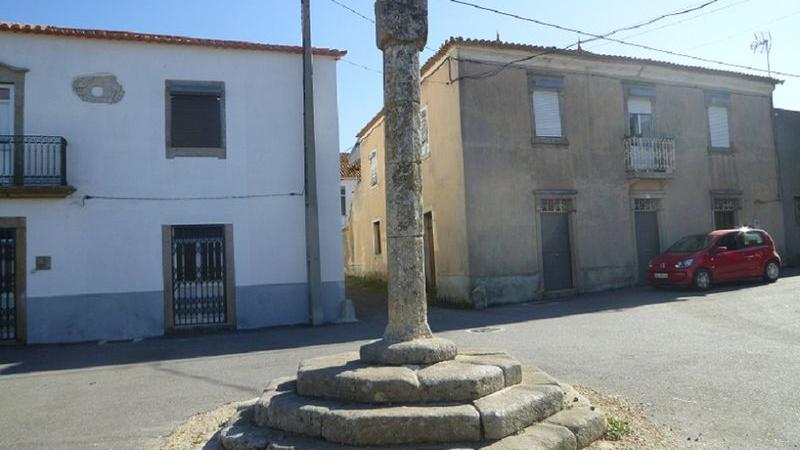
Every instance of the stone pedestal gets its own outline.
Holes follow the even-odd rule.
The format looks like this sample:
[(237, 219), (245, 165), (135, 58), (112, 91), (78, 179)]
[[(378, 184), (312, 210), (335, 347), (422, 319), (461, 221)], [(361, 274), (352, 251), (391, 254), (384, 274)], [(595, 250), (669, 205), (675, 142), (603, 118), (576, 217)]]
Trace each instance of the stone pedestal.
[(377, 448), (502, 450), (507, 449), (576, 449), (586, 447), (606, 432), (605, 418), (569, 386), (560, 384), (547, 374), (532, 366), (525, 367), (506, 353), (488, 350), (464, 352), (447, 361), (419, 365), (391, 366), (370, 364), (354, 352), (305, 360), (300, 363), (296, 377), (273, 380), (255, 404), (232, 419), (220, 434), (223, 447), (230, 450), (279, 449), (303, 450)]

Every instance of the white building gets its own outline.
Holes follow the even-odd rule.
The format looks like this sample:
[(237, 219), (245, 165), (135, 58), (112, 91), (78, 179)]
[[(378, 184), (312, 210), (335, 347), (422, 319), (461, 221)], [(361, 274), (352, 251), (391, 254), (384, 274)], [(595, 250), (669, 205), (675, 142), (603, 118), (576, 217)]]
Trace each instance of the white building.
[(343, 230), (346, 226), (352, 200), (353, 191), (357, 187), (360, 176), (360, 165), (357, 163), (351, 165), (349, 158), (349, 154), (342, 153), (340, 155), (340, 201), (341, 223)]
[[(308, 322), (303, 158), (302, 51), (300, 47), (0, 23), (0, 167), (0, 338), (32, 343), (125, 339), (161, 335), (186, 328), (214, 326), (244, 329)], [(314, 63), (316, 137), (322, 283), (325, 320), (335, 319), (344, 296), (339, 202), (334, 193), (339, 180), (336, 62), (345, 52), (316, 48)]]

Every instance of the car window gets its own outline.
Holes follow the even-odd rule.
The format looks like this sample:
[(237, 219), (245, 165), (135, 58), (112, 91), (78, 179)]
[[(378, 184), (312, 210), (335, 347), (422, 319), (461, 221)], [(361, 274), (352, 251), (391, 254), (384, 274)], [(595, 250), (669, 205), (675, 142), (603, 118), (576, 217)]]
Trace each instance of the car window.
[(764, 239), (761, 233), (750, 231), (752, 232), (744, 232), (744, 243), (746, 247), (760, 246), (764, 244)]
[(742, 235), (744, 233), (736, 232), (732, 232), (734, 233), (729, 233), (720, 238), (716, 245), (718, 247), (724, 246), (729, 250), (737, 250), (744, 247), (744, 239)]
[(690, 235), (682, 238), (671, 246), (665, 253), (687, 253), (699, 251), (707, 246), (711, 238), (707, 235)]

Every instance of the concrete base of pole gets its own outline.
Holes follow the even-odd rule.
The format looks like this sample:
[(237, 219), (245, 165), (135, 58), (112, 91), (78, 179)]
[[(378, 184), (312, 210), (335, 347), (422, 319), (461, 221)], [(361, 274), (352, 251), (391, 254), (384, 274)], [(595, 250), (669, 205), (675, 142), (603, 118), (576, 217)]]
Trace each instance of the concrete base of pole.
[(372, 364), (386, 365), (431, 364), (454, 359), (458, 353), (456, 345), (450, 340), (435, 337), (402, 341), (397, 341), (382, 339), (363, 345), (360, 349), (360, 357), (362, 361)]

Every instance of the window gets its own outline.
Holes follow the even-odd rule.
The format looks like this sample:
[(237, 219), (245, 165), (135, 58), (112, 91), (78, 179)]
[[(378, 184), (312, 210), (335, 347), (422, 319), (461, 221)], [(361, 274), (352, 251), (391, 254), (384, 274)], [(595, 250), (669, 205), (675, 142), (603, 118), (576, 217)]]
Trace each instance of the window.
[(739, 208), (739, 198), (722, 198), (714, 198), (712, 207), (714, 214), (714, 221), (715, 229), (730, 229), (736, 227), (736, 212)]
[(634, 210), (641, 212), (649, 212), (658, 211), (660, 204), (660, 200), (655, 198), (635, 198), (634, 201)]
[(540, 212), (551, 213), (568, 213), (574, 210), (573, 206), (572, 199), (568, 198), (552, 198), (548, 199), (542, 199), (541, 202)]
[(563, 89), (563, 82), (560, 78), (531, 76), (529, 79), (529, 88), (532, 98), (534, 139), (541, 141), (561, 141), (564, 137), (561, 116), (560, 94)]
[(628, 132), (630, 136), (641, 137), (654, 136), (653, 123), (652, 102), (649, 97), (640, 97), (630, 96), (627, 101), (628, 127)]
[(341, 214), (342, 216), (346, 216), (347, 211), (346, 196), (346, 187), (341, 185), (340, 190), (340, 202)]
[(381, 238), (380, 221), (373, 221), (373, 242), (374, 254), (378, 255), (382, 253), (382, 243)]
[(167, 157), (186, 156), (201, 156), (225, 158), (225, 130), (224, 83), (220, 82), (166, 81), (166, 135)]
[(794, 197), (795, 215), (796, 224), (800, 226), (800, 197)]
[(429, 138), (429, 128), (428, 111), (427, 107), (422, 107), (420, 110), (420, 137), (421, 143), (420, 150), (420, 154), (422, 158), (426, 157), (430, 155)]
[(377, 186), (378, 182), (378, 174), (377, 155), (377, 151), (373, 150), (368, 156), (369, 160), (370, 176), (370, 186), (372, 187)]
[(759, 246), (764, 244), (764, 239), (761, 233), (754, 231), (749, 231), (744, 233), (744, 247), (750, 247)]
[(716, 246), (719, 247), (723, 246), (730, 250), (738, 250), (744, 247), (744, 242), (743, 233), (739, 232), (734, 232), (725, 235), (717, 242)]
[(729, 121), (729, 97), (724, 94), (711, 94), (706, 97), (709, 132), (709, 144), (712, 149), (731, 149), (731, 144)]

